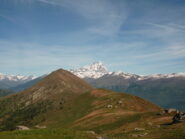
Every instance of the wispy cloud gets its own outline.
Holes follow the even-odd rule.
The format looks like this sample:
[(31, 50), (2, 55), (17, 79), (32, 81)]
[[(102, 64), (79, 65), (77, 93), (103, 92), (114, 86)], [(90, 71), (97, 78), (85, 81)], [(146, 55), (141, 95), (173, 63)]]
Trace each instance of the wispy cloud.
[(2, 18), (6, 20), (15, 24), (18, 24), (18, 22), (13, 18), (9, 16), (0, 14), (0, 18)]
[[(185, 9), (183, 4), (173, 4), (173, 2), (152, 1), (140, 0), (139, 2), (126, 0), (9, 0), (8, 5), (2, 6), (0, 17), (11, 22), (15, 22), (13, 16), (20, 24), (20, 28), (16, 28), (11, 24), (0, 23), (4, 28), (4, 32), (0, 33), (6, 41), (0, 41), (0, 69), (6, 71), (22, 71), (33, 70), (38, 74), (47, 72), (59, 68), (74, 68), (99, 60), (105, 62), (112, 70), (122, 69), (128, 72), (135, 72), (141, 74), (155, 73), (161, 71), (160, 67), (168, 66), (165, 72), (185, 71), (182, 64), (185, 60), (185, 21), (183, 13)], [(8, 6), (13, 7), (9, 14), (4, 11)], [(171, 70), (175, 64), (177, 69)], [(28, 4), (30, 8), (24, 7)], [(25, 70), (21, 69), (28, 68)]]
[(87, 30), (93, 33), (97, 33), (98, 34), (107, 36), (112, 35), (114, 35), (119, 32), (120, 28), (123, 24), (125, 21), (127, 17), (127, 12), (124, 3), (120, 6), (119, 3), (112, 3), (108, 0), (77, 0), (39, 0), (37, 1), (43, 2), (49, 4), (60, 6), (80, 15), (90, 22), (90, 25)]
[(31, 70), (33, 70), (32, 74), (40, 75), (44, 73), (50, 72), (59, 68), (65, 68), (70, 69), (68, 68), (82, 66), (78, 64), (85, 64), (89, 61), (93, 61), (92, 57), (88, 55), (89, 48), (83, 47), (78, 47), (70, 48), (70, 46), (62, 46), (52, 45), (48, 46), (36, 43), (29, 43), (4, 41), (0, 41), (0, 50), (1, 54), (0, 57), (1, 61), (0, 62), (0, 68), (2, 73), (5, 67), (6, 71), (6, 72), (14, 70), (14, 72), (18, 72), (17, 74), (21, 73), (25, 68), (28, 73)]
[(163, 31), (168, 31), (170, 33), (178, 32), (182, 32), (185, 33), (185, 27), (181, 25), (175, 24), (164, 24), (166, 25), (153, 23), (148, 23), (146, 24), (151, 25), (155, 27), (163, 29)]

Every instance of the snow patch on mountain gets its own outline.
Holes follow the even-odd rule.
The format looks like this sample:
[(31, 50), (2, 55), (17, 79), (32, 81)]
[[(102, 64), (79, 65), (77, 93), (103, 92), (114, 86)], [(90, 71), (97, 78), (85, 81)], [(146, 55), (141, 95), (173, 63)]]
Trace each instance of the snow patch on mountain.
[(171, 78), (180, 77), (185, 78), (185, 73), (172, 73), (170, 74), (156, 74), (145, 76), (141, 76), (137, 79), (140, 80), (153, 79), (158, 79), (167, 78)]
[(102, 62), (95, 62), (95, 63), (83, 67), (78, 69), (70, 70), (70, 72), (71, 72), (77, 76), (81, 78), (90, 78), (97, 79), (101, 77), (106, 75), (107, 76), (117, 76), (122, 77), (126, 79), (145, 80), (148, 79), (154, 79), (152, 80), (166, 78), (181, 77), (185, 77), (185, 73), (178, 73), (164, 74), (160, 74), (148, 75), (146, 76), (133, 74), (120, 71), (118, 72), (109, 72), (106, 67)]
[(81, 78), (92, 78), (96, 79), (101, 77), (106, 74), (108, 74), (107, 68), (105, 66), (102, 62), (96, 62), (90, 65), (87, 65), (81, 68), (73, 70), (71, 68), (70, 72), (71, 72), (77, 76)]
[(4, 80), (15, 81), (15, 82), (20, 81), (29, 81), (34, 79), (37, 78), (33, 76), (29, 76), (15, 75), (7, 75), (0, 73), (0, 81)]
[(120, 71), (118, 72), (109, 72), (109, 75), (112, 76), (117, 76), (122, 77), (126, 79), (131, 79), (132, 78), (136, 79), (140, 77), (139, 75), (128, 73)]

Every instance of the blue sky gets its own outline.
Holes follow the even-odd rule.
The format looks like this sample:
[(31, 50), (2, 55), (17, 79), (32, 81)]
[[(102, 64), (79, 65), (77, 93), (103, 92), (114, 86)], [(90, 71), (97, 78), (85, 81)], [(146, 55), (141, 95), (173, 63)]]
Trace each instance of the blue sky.
[(110, 71), (121, 71), (145, 75), (149, 74), (162, 73), (185, 72), (185, 0), (0, 0), (0, 72), (5, 74), (40, 75), (61, 68), (69, 69), (76, 68), (89, 64), (95, 61), (103, 61)]

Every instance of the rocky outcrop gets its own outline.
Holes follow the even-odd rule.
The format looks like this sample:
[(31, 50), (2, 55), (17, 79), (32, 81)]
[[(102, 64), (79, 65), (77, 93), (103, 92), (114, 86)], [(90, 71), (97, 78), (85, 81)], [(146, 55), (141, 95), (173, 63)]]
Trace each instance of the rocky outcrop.
[(181, 112), (178, 112), (178, 114), (177, 112), (173, 118), (173, 123), (176, 123), (181, 122), (185, 120), (185, 113)]
[(20, 125), (15, 128), (18, 130), (29, 130), (29, 128), (25, 126), (21, 125)]

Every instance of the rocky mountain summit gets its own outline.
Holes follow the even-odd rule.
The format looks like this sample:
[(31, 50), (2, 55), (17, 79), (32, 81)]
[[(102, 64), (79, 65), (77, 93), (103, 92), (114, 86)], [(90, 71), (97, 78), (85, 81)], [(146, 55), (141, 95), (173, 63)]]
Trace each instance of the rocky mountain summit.
[(74, 69), (68, 70), (77, 76), (81, 78), (91, 78), (96, 79), (101, 77), (106, 74), (108, 74), (107, 68), (105, 66), (102, 62), (94, 62), (93, 64), (89, 65), (87, 65), (78, 69)]
[(178, 73), (162, 74), (144, 75), (138, 75), (130, 73), (128, 73), (121, 71), (117, 72), (115, 71), (113, 72), (108, 70), (108, 68), (101, 62), (94, 62), (93, 64), (89, 65), (87, 65), (78, 69), (74, 69), (68, 70), (77, 76), (81, 78), (91, 78), (96, 79), (100, 78), (104, 76), (118, 76), (122, 77), (126, 79), (132, 79), (130, 78), (137, 80), (145, 80), (150, 79), (155, 80), (165, 78), (173, 78), (178, 77), (185, 78), (185, 73)]

